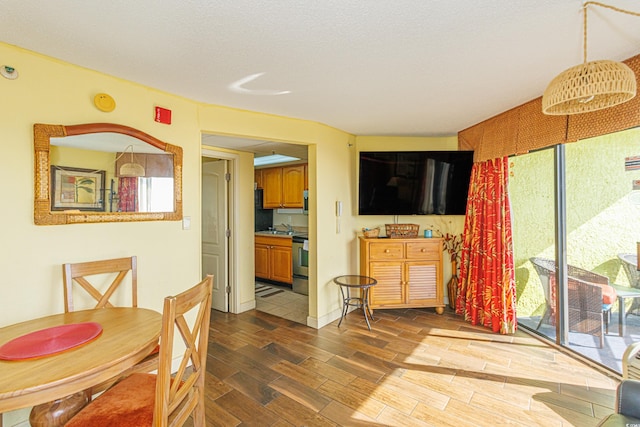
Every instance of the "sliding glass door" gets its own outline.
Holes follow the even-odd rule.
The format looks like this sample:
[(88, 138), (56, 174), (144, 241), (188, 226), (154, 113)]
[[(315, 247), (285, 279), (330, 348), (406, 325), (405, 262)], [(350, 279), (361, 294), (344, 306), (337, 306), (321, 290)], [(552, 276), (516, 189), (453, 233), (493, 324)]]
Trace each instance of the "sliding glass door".
[(582, 141), (513, 158), (510, 188), (514, 220), (514, 252), (516, 256), (519, 324), (618, 372), (622, 371), (622, 355), (629, 344), (640, 339), (640, 317), (637, 308), (640, 304), (640, 284), (637, 271), (637, 243), (640, 239), (640, 129), (632, 130)]
[(551, 148), (512, 158), (510, 162), (509, 192), (512, 206), (514, 255), (516, 270), (517, 306), (518, 322), (520, 326), (525, 326), (554, 341), (556, 336), (555, 307), (555, 295), (551, 286), (555, 281), (555, 248), (556, 244), (555, 233), (554, 149)]

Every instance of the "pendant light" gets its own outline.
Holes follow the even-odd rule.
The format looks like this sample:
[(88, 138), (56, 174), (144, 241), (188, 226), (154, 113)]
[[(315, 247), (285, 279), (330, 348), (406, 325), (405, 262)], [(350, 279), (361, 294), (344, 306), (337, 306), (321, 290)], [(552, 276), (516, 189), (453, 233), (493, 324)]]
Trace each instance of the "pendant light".
[(125, 150), (125, 154), (128, 149), (132, 150), (131, 151), (131, 162), (129, 163), (122, 164), (119, 171), (119, 176), (124, 177), (145, 177), (145, 170), (143, 166), (138, 163), (134, 161), (134, 152), (133, 145), (129, 145)]
[(621, 104), (633, 98), (636, 94), (636, 78), (634, 72), (624, 63), (608, 60), (602, 60), (587, 62), (587, 10), (589, 5), (596, 5), (619, 12), (640, 17), (639, 13), (628, 11), (597, 2), (588, 1), (583, 4), (583, 63), (568, 69), (564, 71), (552, 80), (544, 92), (542, 99), (542, 109), (544, 114), (551, 115), (564, 115), (577, 114), (595, 111)]

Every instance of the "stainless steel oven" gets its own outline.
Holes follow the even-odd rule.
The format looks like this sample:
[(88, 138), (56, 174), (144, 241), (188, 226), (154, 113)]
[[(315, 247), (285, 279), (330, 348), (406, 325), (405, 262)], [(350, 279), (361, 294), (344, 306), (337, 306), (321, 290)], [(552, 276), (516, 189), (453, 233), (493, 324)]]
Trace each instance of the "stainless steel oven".
[(293, 283), (292, 288), (293, 291), (301, 294), (308, 295), (308, 241), (305, 237), (299, 236), (294, 236), (292, 239)]

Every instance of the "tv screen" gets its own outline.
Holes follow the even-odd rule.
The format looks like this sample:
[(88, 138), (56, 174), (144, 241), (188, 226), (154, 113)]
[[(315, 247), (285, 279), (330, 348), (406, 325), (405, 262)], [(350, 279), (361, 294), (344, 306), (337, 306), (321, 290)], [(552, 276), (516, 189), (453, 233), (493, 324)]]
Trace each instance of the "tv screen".
[(359, 187), (359, 215), (464, 215), (466, 211), (467, 195), (473, 161), (473, 151), (411, 151), (409, 152), (360, 152)]

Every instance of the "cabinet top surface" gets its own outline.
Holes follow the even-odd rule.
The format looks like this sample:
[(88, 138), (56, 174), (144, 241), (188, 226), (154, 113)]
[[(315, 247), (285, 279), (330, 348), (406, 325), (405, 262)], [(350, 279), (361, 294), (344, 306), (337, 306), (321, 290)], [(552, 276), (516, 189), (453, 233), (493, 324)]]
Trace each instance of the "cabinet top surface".
[(423, 237), (405, 238), (396, 238), (382, 237), (370, 238), (363, 236), (358, 236), (361, 240), (373, 242), (384, 242), (417, 241), (425, 242), (432, 241), (441, 241), (444, 239), (440, 237), (435, 237), (427, 238)]

